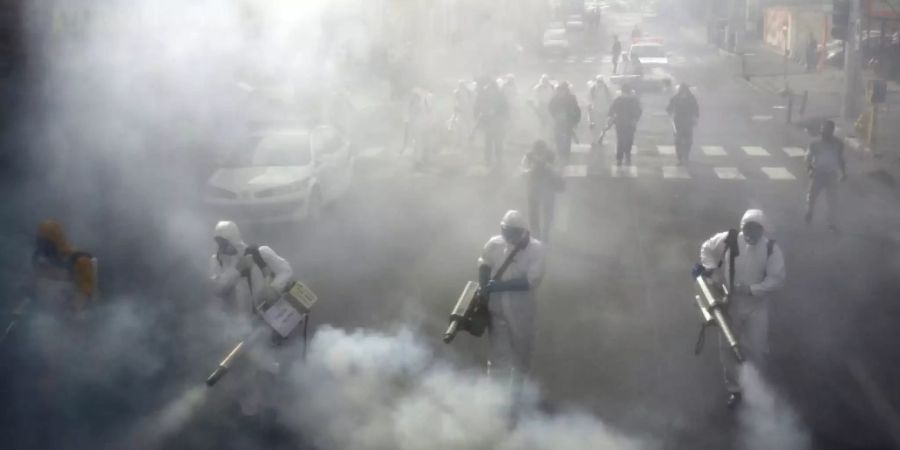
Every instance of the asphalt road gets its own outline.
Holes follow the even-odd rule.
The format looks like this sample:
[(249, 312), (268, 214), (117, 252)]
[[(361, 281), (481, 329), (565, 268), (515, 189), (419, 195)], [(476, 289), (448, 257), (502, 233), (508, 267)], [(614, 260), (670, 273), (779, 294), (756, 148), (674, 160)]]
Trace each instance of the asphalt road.
[[(772, 307), (772, 381), (814, 436), (815, 448), (868, 448), (886, 442), (882, 423), (848, 373), (847, 360), (858, 358), (883, 377), (896, 367), (882, 359), (891, 349), (872, 350), (867, 342), (882, 342), (892, 334), (888, 313), (867, 339), (859, 335), (864, 308), (875, 307), (891, 312), (883, 292), (896, 292), (896, 282), (889, 278), (897, 247), (866, 217), (865, 184), (847, 189), (841, 234), (829, 233), (821, 223), (808, 228), (802, 221), (805, 180), (800, 150), (809, 139), (783, 126), (780, 99), (764, 96), (733, 76), (733, 60), (704, 45), (700, 28), (657, 22), (641, 23), (644, 32), (664, 38), (671, 52), (674, 78), (693, 84), (702, 108), (691, 164), (684, 170), (675, 167), (670, 126), (663, 112), (669, 93), (648, 93), (642, 96), (645, 113), (638, 132), (634, 171), (614, 171), (611, 138), (599, 155), (577, 146), (558, 212), (545, 281), (540, 290), (538, 333), (532, 376), (545, 394), (548, 409), (579, 407), (630, 433), (653, 436), (668, 448), (717, 449), (734, 447), (736, 429), (725, 404), (714, 338), (700, 358), (692, 354), (699, 322), (688, 274), (704, 238), (737, 225), (744, 210), (753, 207), (764, 209), (774, 225), (773, 236), (786, 252), (789, 283)], [(475, 260), (484, 242), (497, 231), (499, 218), (509, 208), (525, 209), (524, 187), (514, 168), (528, 140), (519, 135), (507, 149), (507, 170), (497, 177), (476, 170), (403, 172), (389, 178), (365, 181), (315, 229), (305, 231), (299, 242), (293, 233), (274, 241), (293, 250), (298, 269), (328, 299), (317, 313), (318, 320), (340, 326), (389, 329), (400, 324), (415, 324), (437, 349), (448, 311), (465, 281), (474, 277)], [(583, 103), (588, 78), (610, 70), (605, 53), (604, 35), (566, 59), (528, 60), (516, 74), (521, 91), (541, 73), (573, 82)], [(478, 365), (484, 356), (485, 341), (462, 337), (442, 352), (464, 365)], [(640, 16), (607, 16), (608, 30), (626, 36)]]
[[(899, 297), (897, 247), (883, 194), (864, 180), (851, 180), (844, 191), (840, 233), (831, 233), (821, 222), (809, 227), (802, 222), (805, 177), (799, 151), (810, 139), (782, 125), (780, 100), (760, 93), (734, 76), (734, 60), (704, 45), (702, 29), (682, 20), (646, 21), (634, 14), (607, 14), (603, 32), (588, 37), (569, 57), (548, 60), (527, 56), (514, 68), (523, 98), (540, 73), (572, 82), (583, 105), (588, 78), (611, 71), (606, 52), (609, 33), (625, 38), (637, 22), (646, 33), (663, 38), (670, 52), (673, 77), (693, 85), (702, 109), (692, 160), (686, 169), (675, 168), (670, 124), (663, 111), (670, 93), (646, 93), (642, 97), (645, 112), (637, 136), (633, 170), (613, 170), (612, 135), (598, 154), (578, 145), (570, 162), (549, 250), (547, 275), (539, 291), (538, 335), (531, 378), (541, 389), (547, 411), (578, 409), (589, 411), (616, 429), (662, 443), (666, 449), (734, 449), (739, 428), (725, 406), (715, 339), (710, 336), (704, 354), (692, 355), (699, 325), (689, 273), (704, 238), (736, 226), (746, 208), (766, 210), (787, 260), (788, 284), (772, 305), (772, 362), (769, 372), (781, 400), (795, 409), (814, 440), (814, 448), (887, 448), (890, 414), (872, 404), (872, 394), (897, 405), (893, 385), (898, 367), (895, 349), (898, 309), (888, 300)], [(526, 209), (524, 186), (515, 166), (533, 136), (525, 119), (507, 149), (506, 168), (496, 176), (478, 168), (479, 148), (438, 160), (462, 162), (451, 169), (437, 165), (415, 171), (389, 148), (383, 155), (388, 170), (357, 181), (348, 196), (328, 209), (319, 224), (242, 228), (248, 242), (270, 245), (292, 262), (296, 274), (320, 295), (313, 324), (389, 331), (403, 326), (415, 329), (440, 356), (462, 367), (478, 367), (484, 359), (487, 340), (461, 336), (449, 347), (440, 341), (450, 308), (467, 280), (475, 278), (476, 260), (486, 239), (499, 232), (499, 220), (507, 209)], [(434, 94), (446, 104), (452, 81)], [(448, 74), (448, 80), (472, 77), (472, 73)]]

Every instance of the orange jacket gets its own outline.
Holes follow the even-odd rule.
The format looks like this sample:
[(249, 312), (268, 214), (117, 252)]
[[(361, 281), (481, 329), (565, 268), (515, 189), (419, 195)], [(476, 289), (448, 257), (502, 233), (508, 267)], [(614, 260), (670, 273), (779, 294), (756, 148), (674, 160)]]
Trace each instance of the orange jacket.
[(59, 266), (68, 268), (68, 277), (75, 289), (76, 294), (73, 300), (73, 308), (78, 312), (95, 300), (96, 278), (96, 272), (92, 258), (89, 254), (75, 251), (67, 241), (61, 225), (57, 222), (48, 220), (40, 224), (37, 231), (37, 238), (50, 242), (55, 250), (55, 263)]

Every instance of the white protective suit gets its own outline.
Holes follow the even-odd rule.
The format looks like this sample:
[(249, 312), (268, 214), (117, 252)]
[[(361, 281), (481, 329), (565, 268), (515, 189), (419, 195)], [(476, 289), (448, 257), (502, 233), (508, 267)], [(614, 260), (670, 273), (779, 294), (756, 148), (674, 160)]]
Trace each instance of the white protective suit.
[[(255, 311), (255, 307), (264, 301), (276, 298), (283, 292), (293, 276), (293, 272), (289, 263), (267, 246), (259, 246), (259, 254), (266, 267), (262, 268), (254, 262), (252, 256), (245, 254), (248, 247), (242, 240), (239, 229), (235, 223), (228, 221), (222, 221), (215, 226), (214, 237), (223, 238), (237, 250), (237, 254), (231, 255), (216, 253), (210, 257), (210, 279), (215, 294), (224, 301), (227, 307), (234, 311), (245, 311), (251, 316)], [(248, 277), (240, 275), (246, 269)]]
[[(540, 283), (544, 274), (545, 251), (542, 242), (528, 236), (529, 244), (515, 256), (500, 280), (528, 279), (528, 290), (491, 293), (488, 307), (491, 318), (489, 333), (490, 342), (489, 373), (519, 381), (528, 372), (534, 337), (534, 324), (536, 308), (534, 294)], [(479, 264), (491, 267), (491, 277), (498, 270), (514, 247), (506, 242), (502, 236), (495, 236), (488, 241), (483, 249)], [(527, 223), (519, 211), (510, 211), (504, 216), (503, 224), (527, 230)]]
[(535, 100), (534, 107), (540, 125), (544, 134), (547, 139), (552, 139), (552, 119), (549, 110), (549, 104), (555, 93), (555, 87), (554, 83), (550, 81), (548, 75), (542, 75), (538, 83), (533, 88), (534, 96)]
[[(763, 212), (757, 209), (750, 209), (744, 215), (741, 222), (741, 228), (748, 222), (755, 222), (762, 226), (765, 231), (763, 236), (753, 246), (747, 243), (741, 231), (738, 238), (739, 255), (735, 258), (734, 286), (747, 285), (753, 295), (747, 296), (733, 296), (728, 308), (735, 332), (748, 360), (762, 364), (768, 351), (768, 304), (771, 295), (782, 287), (786, 278), (786, 272), (783, 254), (777, 243), (773, 246), (771, 255), (767, 254), (769, 238), (765, 236), (771, 229)], [(715, 269), (714, 279), (726, 283), (729, 271), (729, 257), (726, 251), (727, 231), (715, 235), (701, 245), (700, 262), (707, 269)], [(730, 392), (740, 392), (737, 375), (737, 364), (728, 345), (720, 335), (720, 354), (724, 372), (726, 387)]]
[[(246, 324), (248, 329), (252, 326), (251, 321), (256, 311), (254, 306), (280, 296), (292, 278), (293, 272), (289, 263), (267, 246), (258, 247), (260, 257), (266, 268), (261, 268), (246, 251), (248, 247), (242, 240), (239, 229), (235, 223), (228, 221), (222, 221), (215, 226), (214, 236), (224, 239), (238, 251), (233, 256), (217, 252), (210, 257), (210, 279), (214, 293), (225, 303), (225, 308)], [(273, 405), (278, 395), (273, 376), (278, 370), (281, 353), (274, 351), (246, 355), (256, 361), (256, 369), (244, 372), (245, 380), (236, 384), (238, 391), (237, 395), (242, 413), (247, 416), (257, 415), (266, 405)]]

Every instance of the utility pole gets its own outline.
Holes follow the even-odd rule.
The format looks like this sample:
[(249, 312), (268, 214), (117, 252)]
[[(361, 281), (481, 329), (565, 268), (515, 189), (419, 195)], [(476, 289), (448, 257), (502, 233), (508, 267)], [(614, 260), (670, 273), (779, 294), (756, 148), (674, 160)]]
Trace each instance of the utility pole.
[(861, 75), (862, 65), (860, 59), (860, 47), (859, 38), (861, 18), (861, 0), (850, 0), (850, 7), (849, 22), (845, 44), (844, 79), (844, 88), (841, 112), (841, 116), (844, 120), (852, 123), (859, 114), (859, 100), (861, 89)]

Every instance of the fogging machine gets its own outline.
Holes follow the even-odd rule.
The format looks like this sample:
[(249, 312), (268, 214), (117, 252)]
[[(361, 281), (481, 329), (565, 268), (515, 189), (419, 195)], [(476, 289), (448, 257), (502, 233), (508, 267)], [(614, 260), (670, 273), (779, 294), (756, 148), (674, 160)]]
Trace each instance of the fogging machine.
[(286, 339), (303, 322), (303, 352), (304, 358), (306, 353), (308, 320), (310, 311), (318, 300), (316, 294), (303, 284), (299, 282), (292, 282), (281, 296), (271, 301), (265, 302), (256, 308), (257, 312), (264, 323), (254, 328), (248, 336), (237, 344), (226, 356), (206, 379), (206, 385), (212, 387), (228, 372), (235, 360), (265, 332), (271, 330), (277, 334), (277, 339)]
[(728, 301), (729, 289), (723, 284), (715, 284), (701, 274), (695, 278), (699, 293), (694, 298), (701, 314), (702, 323), (699, 337), (695, 349), (695, 354), (699, 354), (702, 350), (705, 339), (705, 331), (707, 327), (717, 326), (731, 349), (733, 354), (738, 362), (744, 362), (744, 356), (741, 350), (739, 342), (735, 334), (726, 310), (726, 305)]
[(517, 245), (508, 255), (495, 274), (491, 278), (491, 267), (487, 265), (480, 265), (479, 270), (479, 282), (468, 281), (450, 314), (450, 322), (443, 336), (443, 342), (448, 343), (452, 342), (460, 328), (477, 337), (482, 336), (489, 325), (489, 314), (487, 310), (487, 306), (489, 299), (489, 293), (485, 292), (484, 288), (490, 280), (499, 281), (517, 253), (522, 250), (527, 243), (527, 238), (522, 245)]

